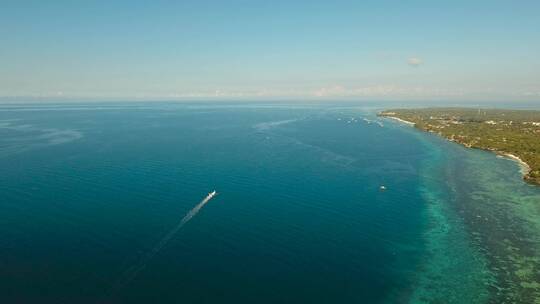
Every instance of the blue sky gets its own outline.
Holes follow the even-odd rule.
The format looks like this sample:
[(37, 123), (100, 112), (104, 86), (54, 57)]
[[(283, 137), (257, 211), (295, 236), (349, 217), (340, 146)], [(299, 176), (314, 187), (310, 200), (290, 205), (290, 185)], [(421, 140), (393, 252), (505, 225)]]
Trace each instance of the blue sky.
[(540, 100), (540, 1), (219, 1), (0, 1), (0, 96), (3, 100), (16, 99), (158, 99), (235, 98), (264, 99), (268, 98), (438, 100)]

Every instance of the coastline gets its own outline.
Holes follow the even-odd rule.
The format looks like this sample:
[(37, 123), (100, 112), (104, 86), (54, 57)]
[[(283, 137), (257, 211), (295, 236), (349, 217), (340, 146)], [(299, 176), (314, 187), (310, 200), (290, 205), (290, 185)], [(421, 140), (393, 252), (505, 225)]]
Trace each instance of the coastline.
[[(436, 133), (440, 136), (444, 138), (449, 141), (457, 143), (468, 148), (480, 149), (486, 151), (493, 152), (497, 155), (504, 158), (517, 162), (520, 167), (520, 171), (522, 174), (522, 179), (526, 182), (533, 185), (540, 186), (540, 184), (530, 177), (530, 174), (532, 170), (531, 166), (516, 155), (508, 152), (487, 148), (476, 146), (472, 146), (466, 143), (460, 141), (456, 139), (445, 136), (442, 134)], [(409, 121), (393, 116), (388, 115), (388, 113), (384, 114), (381, 111), (378, 115), (395, 120), (410, 126), (416, 127), (416, 123)], [(435, 133), (434, 132), (419, 128), (417, 128), (425, 132)]]
[(400, 118), (392, 116), (384, 116), (384, 117), (396, 120), (397, 121), (398, 121), (411, 126), (415, 126), (415, 123), (413, 122), (409, 122), (411, 121), (404, 120)]
[[(494, 153), (497, 155), (515, 162), (520, 166), (520, 172), (522, 173), (522, 177), (526, 182), (531, 183), (528, 177), (532, 169), (529, 164), (528, 164), (519, 157), (511, 153), (502, 151), (493, 150), (488, 148), (484, 148), (475, 146), (471, 146), (458, 140), (454, 140), (445, 136), (440, 136), (449, 141), (454, 142), (471, 149), (478, 149)], [(531, 184), (539, 185), (535, 183)]]
[(520, 170), (524, 177), (526, 177), (529, 173), (531, 170), (531, 168), (527, 163), (517, 156), (513, 154), (504, 152), (502, 152), (497, 154), (516, 162), (520, 165), (521, 169), (522, 170)]
[[(515, 172), (515, 163), (495, 162), (488, 153), (468, 153), (462, 149), (448, 149), (460, 152), (463, 157), (449, 158), (448, 166), (443, 166), (448, 173), (446, 181), (453, 192), (451, 203), (453, 209), (446, 210), (445, 214), (452, 214), (453, 210), (458, 212), (459, 219), (462, 219), (471, 245), (479, 255), (465, 260), (479, 260), (484, 262), (479, 265), (486, 269), (485, 276), (478, 278), (479, 286), (473, 290), (479, 294), (482, 290), (487, 291), (486, 302), (531, 303), (540, 300), (540, 278), (537, 271), (540, 264), (537, 258), (539, 250), (537, 239), (540, 223), (537, 210), (537, 195), (539, 189), (532, 186), (540, 186), (540, 180), (530, 177), (537, 169), (524, 161), (528, 155), (511, 146), (497, 145), (471, 140), (471, 136), (481, 136), (485, 134), (464, 133), (469, 136), (456, 136), (458, 128), (443, 132), (439, 125), (426, 123), (427, 119), (418, 118), (409, 113), (405, 117), (419, 122), (414, 127), (425, 132), (436, 134), (446, 140), (457, 143), (464, 147), (492, 152), (498, 158), (506, 159), (518, 164), (519, 173)], [(504, 177), (510, 169), (512, 173), (512, 180)], [(452, 261), (459, 260), (459, 257), (451, 257)], [(517, 177), (520, 172), (522, 176), (522, 182)], [(393, 115), (399, 115), (398, 111), (389, 113)], [(380, 115), (402, 121), (391, 116)], [(419, 293), (425, 298), (426, 292)], [(534, 157), (530, 163), (534, 166)], [(468, 281), (467, 286), (473, 286)], [(429, 113), (424, 115), (438, 115)], [(464, 295), (459, 295), (465, 300)], [(482, 286), (488, 286), (484, 290)], [(435, 201), (434, 197), (429, 200)], [(440, 299), (443, 303), (445, 299)]]
[(445, 136), (440, 136), (449, 141), (454, 142), (471, 149), (478, 149), (494, 153), (498, 156), (502, 157), (515, 162), (520, 166), (520, 171), (522, 174), (522, 179), (528, 183), (540, 186), (538, 183), (530, 182), (529, 178), (529, 174), (532, 170), (529, 164), (528, 164), (519, 157), (514, 154), (508, 152), (495, 150), (490, 149), (481, 147), (473, 146), (463, 143), (458, 140), (454, 140)]

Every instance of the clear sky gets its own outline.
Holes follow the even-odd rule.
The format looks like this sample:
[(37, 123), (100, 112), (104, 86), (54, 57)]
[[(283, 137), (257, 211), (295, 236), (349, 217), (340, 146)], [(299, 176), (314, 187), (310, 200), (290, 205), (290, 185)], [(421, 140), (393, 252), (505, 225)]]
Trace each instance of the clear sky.
[(540, 1), (322, 1), (316, 0), (290, 1), (206, 1), (202, 0), (168, 1), (53, 1), (0, 0), (0, 96), (2, 100), (31, 98), (38, 99), (64, 98), (117, 99), (263, 98), (339, 98), (417, 100), (540, 100)]

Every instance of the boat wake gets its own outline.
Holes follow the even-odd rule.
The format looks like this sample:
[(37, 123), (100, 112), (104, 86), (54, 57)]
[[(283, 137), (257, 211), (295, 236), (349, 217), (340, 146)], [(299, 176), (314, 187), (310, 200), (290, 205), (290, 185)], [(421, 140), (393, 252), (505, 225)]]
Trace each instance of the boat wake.
[(125, 271), (116, 285), (116, 289), (123, 287), (127, 285), (136, 278), (139, 273), (145, 268), (149, 261), (153, 259), (162, 249), (174, 236), (177, 232), (199, 212), (213, 197), (217, 195), (217, 193), (214, 189), (214, 191), (210, 193), (198, 204), (187, 213), (176, 226), (167, 233), (153, 248), (153, 249), (146, 254), (139, 263), (131, 267)]

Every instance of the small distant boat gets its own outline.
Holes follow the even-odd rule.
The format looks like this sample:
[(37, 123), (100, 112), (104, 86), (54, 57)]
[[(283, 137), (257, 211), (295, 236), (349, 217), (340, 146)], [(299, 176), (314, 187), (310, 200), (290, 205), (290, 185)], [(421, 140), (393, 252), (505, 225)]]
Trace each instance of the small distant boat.
[(381, 192), (382, 191), (383, 191), (387, 189), (386, 186), (382, 185), (380, 187)]
[(213, 196), (217, 195), (217, 193), (215, 189), (213, 192), (212, 190), (211, 194), (210, 192), (208, 196), (211, 197), (215, 197)]

